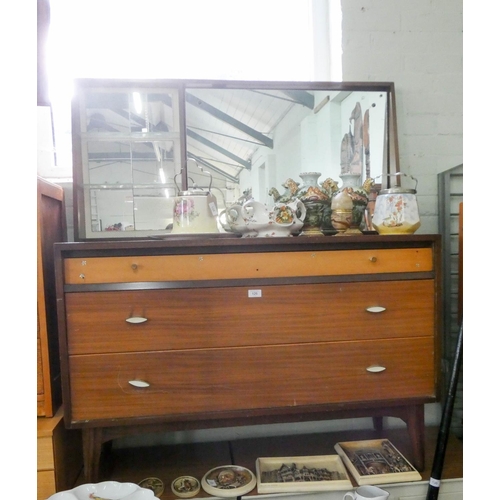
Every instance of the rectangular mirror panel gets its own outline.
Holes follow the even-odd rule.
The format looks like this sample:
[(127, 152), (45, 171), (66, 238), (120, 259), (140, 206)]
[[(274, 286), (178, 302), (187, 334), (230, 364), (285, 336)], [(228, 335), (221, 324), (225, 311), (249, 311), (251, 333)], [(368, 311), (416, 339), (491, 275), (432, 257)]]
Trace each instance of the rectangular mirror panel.
[[(220, 206), (230, 205), (250, 190), (254, 199), (269, 204), (273, 203), (268, 191), (274, 187), (281, 191), (283, 183), (290, 177), (300, 182), (299, 173), (312, 171), (321, 173), (320, 182), (332, 177), (341, 184), (340, 175), (351, 171), (362, 175), (362, 181), (369, 177), (377, 177), (387, 170), (388, 93), (379, 91), (313, 90), (310, 83), (302, 88), (286, 88), (186, 88), (186, 118), (187, 156), (212, 174), (215, 191)], [(188, 162), (188, 182), (206, 188), (207, 177), (203, 177), (195, 163)], [(355, 146), (356, 142), (362, 141), (363, 125), (365, 137), (358, 150)]]
[(74, 111), (74, 123), (78, 122), (77, 137), (79, 154), (75, 153), (75, 193), (83, 193), (84, 203), (78, 205), (83, 216), (78, 218), (78, 234), (88, 238), (146, 237), (157, 232), (163, 233), (167, 225), (172, 222), (173, 197), (177, 191), (174, 180), (180, 174), (182, 166), (179, 96), (178, 88), (149, 88), (129, 82), (126, 88), (93, 87), (80, 89)]

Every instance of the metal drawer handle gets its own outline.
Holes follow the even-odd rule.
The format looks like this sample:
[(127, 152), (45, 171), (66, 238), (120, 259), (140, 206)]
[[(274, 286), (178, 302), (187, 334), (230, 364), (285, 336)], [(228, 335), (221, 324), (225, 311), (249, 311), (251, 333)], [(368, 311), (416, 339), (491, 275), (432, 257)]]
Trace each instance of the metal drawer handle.
[(147, 321), (147, 318), (141, 317), (129, 317), (131, 318), (127, 318), (125, 321), (132, 324), (138, 324), (143, 323)]
[(150, 386), (150, 384), (144, 381), (140, 380), (129, 380), (128, 383), (133, 386), (139, 388), (145, 388)]
[(367, 367), (366, 370), (371, 373), (377, 373), (382, 372), (386, 370), (386, 367), (378, 365), (374, 365)]
[(370, 258), (369, 256), (369, 261), (374, 263), (377, 262), (377, 257), (373, 256), (371, 256)]
[(374, 306), (366, 308), (366, 312), (367, 311), (371, 313), (380, 313), (386, 310), (386, 308), (381, 306)]

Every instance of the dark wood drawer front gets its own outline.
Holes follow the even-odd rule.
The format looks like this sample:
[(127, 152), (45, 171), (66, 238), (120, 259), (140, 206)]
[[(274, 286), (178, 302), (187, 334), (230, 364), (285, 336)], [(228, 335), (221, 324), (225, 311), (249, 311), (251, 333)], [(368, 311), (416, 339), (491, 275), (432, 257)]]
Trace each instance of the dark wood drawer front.
[[(430, 280), (413, 281), (271, 286), (252, 288), (245, 287), (98, 292), (67, 294), (68, 345), (70, 354), (102, 353), (286, 344), (304, 342), (321, 342), (337, 340), (355, 340), (402, 337), (432, 336), (434, 317), (434, 283)], [(129, 318), (146, 318), (143, 323), (127, 323)], [(369, 307), (384, 307), (383, 312), (368, 312)], [(255, 294), (261, 297), (248, 297)]]
[[(141, 353), (74, 356), (70, 358), (72, 413), (72, 421), (99, 419), (171, 415), (264, 408), (280, 408), (333, 403), (364, 401), (380, 401), (397, 398), (430, 397), (434, 396), (434, 359), (433, 339), (429, 337), (395, 340), (329, 343), (272, 347), (218, 349)], [(150, 387), (134, 388), (128, 381), (142, 381), (148, 383)], [(372, 373), (366, 369), (373, 366), (384, 367), (384, 371)]]

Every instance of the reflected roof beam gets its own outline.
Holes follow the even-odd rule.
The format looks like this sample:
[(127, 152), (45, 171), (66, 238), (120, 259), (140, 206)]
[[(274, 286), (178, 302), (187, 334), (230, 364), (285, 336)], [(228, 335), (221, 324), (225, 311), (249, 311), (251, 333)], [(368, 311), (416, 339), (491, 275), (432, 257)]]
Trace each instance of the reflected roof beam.
[(314, 109), (314, 96), (310, 93), (306, 91), (300, 90), (282, 90), (283, 93), (290, 97), (296, 102), (305, 106), (310, 109)]
[(139, 127), (143, 128), (146, 127), (147, 123), (146, 122), (143, 118), (136, 114), (128, 111), (124, 109), (112, 108), (108, 108), (110, 109), (117, 114), (122, 117), (133, 120), (137, 123)]
[(233, 176), (196, 155), (193, 154), (188, 151), (187, 154), (188, 158), (194, 159), (197, 163), (202, 165), (210, 169), (214, 172), (222, 176), (230, 181), (234, 183), (238, 183), (239, 179)]
[[(131, 152), (100, 152), (88, 153), (88, 157), (90, 161), (102, 161), (117, 160), (121, 161), (134, 160), (146, 160), (157, 161), (157, 157), (154, 151), (150, 152), (141, 152), (133, 151)], [(165, 150), (165, 160), (173, 160), (173, 153), (169, 151)]]
[(252, 128), (227, 114), (211, 105), (192, 95), (186, 92), (185, 97), (187, 102), (196, 107), (208, 113), (218, 119), (232, 126), (257, 140), (262, 144), (272, 149), (273, 147), (273, 140), (260, 132)]
[[(147, 121), (135, 113), (129, 112), (124, 109), (109, 108), (114, 112), (124, 118), (132, 120), (136, 122), (140, 130), (147, 128)], [(161, 121), (158, 124), (154, 125), (151, 122), (152, 127), (152, 131), (169, 131), (168, 125)]]
[(187, 135), (193, 139), (211, 148), (241, 165), (245, 168), (251, 170), (251, 162), (245, 160), (225, 149), (216, 144), (199, 134), (190, 129), (187, 129)]

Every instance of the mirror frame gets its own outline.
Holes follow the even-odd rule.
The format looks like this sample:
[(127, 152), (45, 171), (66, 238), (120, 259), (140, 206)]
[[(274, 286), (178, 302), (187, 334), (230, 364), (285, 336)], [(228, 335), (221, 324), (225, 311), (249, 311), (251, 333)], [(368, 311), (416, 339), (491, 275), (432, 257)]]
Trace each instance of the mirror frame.
[[(181, 188), (184, 192), (189, 189), (186, 112), (186, 91), (198, 89), (240, 89), (285, 90), (334, 91), (350, 91), (383, 92), (387, 94), (387, 107), (386, 144), (387, 157), (384, 163), (387, 170), (384, 174), (394, 174), (400, 171), (395, 96), (395, 87), (393, 82), (315, 82), (305, 81), (301, 82), (279, 81), (272, 82), (266, 81), (170, 79), (76, 79), (71, 111), (73, 158), (74, 232), (75, 241), (103, 240), (107, 237), (93, 237), (86, 232), (85, 217), (86, 212), (83, 179), (84, 162), (82, 157), (81, 102), (86, 92), (104, 90), (128, 91), (148, 89), (153, 89), (159, 92), (166, 89), (175, 89), (178, 93), (178, 98), (180, 141)], [(129, 233), (140, 233), (120, 236), (107, 239), (146, 239), (152, 235), (145, 231), (134, 231)], [(376, 185), (377, 189), (400, 183), (398, 176), (391, 184), (391, 175), (385, 175), (381, 182)]]

